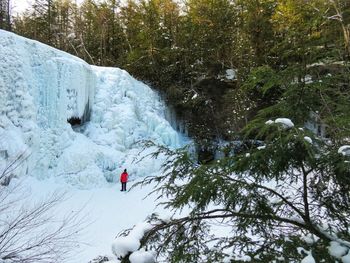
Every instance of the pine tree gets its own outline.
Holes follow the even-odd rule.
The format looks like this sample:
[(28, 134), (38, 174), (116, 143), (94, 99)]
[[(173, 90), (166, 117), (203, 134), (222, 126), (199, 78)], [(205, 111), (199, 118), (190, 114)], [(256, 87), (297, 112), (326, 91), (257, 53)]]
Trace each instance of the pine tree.
[(239, 9), (244, 11), (241, 14), (241, 19), (243, 20), (243, 24), (241, 26), (244, 33), (249, 40), (253, 55), (252, 58), (255, 66), (260, 66), (268, 63), (270, 50), (273, 44), (273, 25), (271, 22), (271, 18), (275, 11), (276, 1), (274, 0), (246, 0), (244, 1), (238, 1), (238, 5)]
[(334, 259), (326, 251), (331, 241), (342, 245), (346, 251), (350, 250), (350, 239), (348, 222), (350, 201), (349, 182), (349, 156), (346, 147), (339, 148), (340, 144), (328, 144), (308, 131), (293, 125), (285, 120), (277, 119), (273, 122), (255, 124), (259, 134), (252, 138), (248, 129), (246, 135), (246, 148), (241, 147), (241, 151), (232, 156), (204, 165), (197, 165), (186, 152), (170, 153), (167, 149), (160, 150), (170, 155), (162, 175), (145, 179), (143, 183), (158, 182), (156, 189), (160, 197), (166, 197), (162, 204), (168, 209), (182, 212), (182, 217), (174, 217), (165, 222), (155, 214), (148, 219), (155, 225), (153, 229), (146, 233), (142, 241), (143, 246), (157, 251), (158, 256), (167, 258), (167, 262), (224, 262), (224, 258), (229, 258), (231, 262), (239, 262), (244, 258), (259, 262), (299, 262), (307, 255), (299, 252), (301, 247), (306, 251), (310, 251), (317, 262), (324, 260), (331, 263)]

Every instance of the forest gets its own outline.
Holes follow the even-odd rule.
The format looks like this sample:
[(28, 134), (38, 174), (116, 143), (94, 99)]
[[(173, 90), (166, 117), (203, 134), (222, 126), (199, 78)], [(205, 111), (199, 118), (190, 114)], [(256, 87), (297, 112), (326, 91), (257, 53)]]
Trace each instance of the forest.
[[(90, 64), (123, 68), (139, 79), (147, 83), (160, 92), (169, 105), (176, 113), (180, 128), (188, 133), (204, 151), (203, 159), (211, 158), (210, 153), (217, 148), (220, 141), (231, 141), (237, 139), (242, 128), (262, 110), (266, 118), (277, 114), (294, 119), (299, 124), (304, 124), (308, 119), (332, 127), (339, 120), (345, 127), (327, 130), (328, 135), (336, 136), (346, 131), (346, 121), (337, 119), (348, 110), (342, 100), (347, 101), (348, 65), (350, 50), (350, 2), (345, 0), (191, 0), (184, 1), (164, 0), (132, 0), (124, 1), (110, 0), (102, 1), (86, 0), (79, 6), (72, 0), (34, 0), (32, 6), (25, 13), (10, 17), (6, 12), (10, 0), (2, 0), (1, 28), (9, 29), (20, 35), (37, 40), (82, 58)], [(204, 155), (206, 149), (209, 153), (209, 157)]]

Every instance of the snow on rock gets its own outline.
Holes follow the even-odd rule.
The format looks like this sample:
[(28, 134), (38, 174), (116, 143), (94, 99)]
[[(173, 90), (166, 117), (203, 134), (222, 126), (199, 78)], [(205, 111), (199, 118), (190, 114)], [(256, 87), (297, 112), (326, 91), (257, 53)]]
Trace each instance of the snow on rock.
[[(58, 180), (62, 179), (81, 188), (88, 188), (108, 182), (118, 182), (117, 178), (123, 169), (127, 168), (132, 178), (148, 175), (159, 170), (161, 162), (147, 158), (138, 163), (134, 161), (149, 154), (154, 148), (139, 154), (143, 146), (137, 142), (147, 140), (174, 148), (185, 145), (186, 139), (174, 130), (165, 118), (165, 106), (158, 95), (147, 86), (131, 77), (125, 70), (92, 66), (78, 58), (38, 42), (21, 37), (0, 29), (0, 166), (24, 152), (31, 153), (22, 170), (16, 170), (17, 176), (29, 172), (39, 178), (54, 177)], [(71, 126), (68, 120), (80, 122), (80, 126)]]
[(343, 155), (344, 156), (350, 156), (350, 145), (343, 145), (345, 146), (341, 146), (338, 150), (338, 153)]
[(290, 128), (294, 127), (294, 124), (291, 120), (287, 118), (277, 118), (275, 121), (275, 123), (279, 123), (283, 125), (286, 128)]
[(330, 244), (329, 248), (328, 246), (329, 254), (332, 256), (339, 259), (340, 258), (345, 255), (346, 255), (349, 249), (341, 245), (337, 242), (335, 241), (331, 241)]

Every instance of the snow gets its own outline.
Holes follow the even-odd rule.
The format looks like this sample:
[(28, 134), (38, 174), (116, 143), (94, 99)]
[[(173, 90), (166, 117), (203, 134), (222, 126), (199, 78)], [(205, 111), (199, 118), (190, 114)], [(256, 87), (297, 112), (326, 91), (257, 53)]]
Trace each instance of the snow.
[(307, 244), (312, 245), (316, 242), (319, 238), (311, 234), (309, 234), (305, 236), (302, 236), (302, 238)]
[(348, 255), (343, 256), (341, 259), (343, 263), (350, 263), (350, 251), (346, 254)]
[(343, 155), (344, 156), (350, 156), (350, 145), (345, 145), (341, 146), (338, 150), (338, 153)]
[(340, 245), (339, 243), (335, 241), (331, 241), (330, 244), (329, 248), (328, 246), (329, 254), (331, 255), (338, 259), (347, 254), (347, 253), (349, 249), (345, 247)]
[(316, 263), (316, 262), (312, 255), (312, 252), (304, 249), (305, 248), (299, 247), (298, 246), (297, 250), (300, 255), (304, 255), (306, 254), (307, 256), (301, 260), (301, 263)]
[(311, 144), (313, 143), (312, 139), (310, 137), (306, 136), (305, 135), (304, 140)]
[(311, 253), (305, 257), (301, 262), (302, 263), (316, 263), (316, 262)]
[(155, 259), (155, 254), (154, 252), (146, 251), (142, 249), (137, 251), (136, 251), (131, 254), (129, 258), (130, 262), (133, 263), (152, 263), (156, 262)]
[(277, 118), (275, 121), (275, 123), (279, 123), (283, 125), (286, 128), (290, 128), (294, 127), (294, 125), (292, 121), (290, 119), (286, 118)]
[[(130, 252), (134, 252), (137, 251), (140, 246), (140, 241), (146, 232), (150, 230), (153, 227), (149, 224), (144, 222), (140, 223), (138, 223), (130, 232), (127, 236), (120, 236), (116, 238), (112, 245), (112, 250), (113, 252), (118, 258), (126, 255)], [(135, 258), (137, 258), (140, 253), (136, 254)]]
[(226, 79), (230, 80), (234, 80), (236, 77), (236, 70), (232, 69), (227, 69), (226, 72)]
[(304, 80), (305, 84), (309, 84), (313, 83), (312, 76), (310, 75), (306, 75), (304, 78)]
[[(116, 183), (120, 171), (126, 168), (134, 178), (146, 176), (160, 169), (161, 161), (144, 157), (154, 149), (148, 149), (142, 153), (143, 146), (138, 142), (149, 140), (155, 143), (173, 148), (181, 147), (188, 141), (183, 135), (175, 131), (165, 117), (166, 109), (158, 94), (144, 84), (131, 77), (126, 71), (116, 68), (109, 68), (92, 66), (78, 58), (40, 43), (0, 30), (0, 156), (5, 156), (0, 160), (0, 164), (15, 158), (26, 150), (31, 153), (22, 169), (17, 171), (17, 177), (29, 172), (40, 179), (54, 177), (83, 189), (98, 187), (109, 182)], [(79, 118), (84, 124), (73, 129), (67, 120), (73, 118)]]
[(129, 252), (132, 252), (137, 251), (137, 250), (140, 246), (140, 241), (129, 237), (121, 237), (114, 241), (112, 248), (114, 254), (117, 255), (118, 258), (121, 257), (127, 256)]
[(237, 257), (236, 256), (235, 260), (245, 262), (251, 262), (252, 261), (251, 257), (246, 255), (247, 256)]
[[(127, 192), (120, 192), (120, 185), (111, 184), (89, 189), (79, 189), (73, 186), (63, 182), (57, 182), (54, 178), (50, 178), (43, 180), (39, 180), (34, 177), (24, 177), (20, 180), (17, 180), (23, 188), (22, 193), (32, 193), (31, 198), (34, 202), (38, 200), (42, 200), (51, 193), (59, 191), (66, 191), (67, 200), (62, 203), (57, 207), (56, 220), (60, 217), (64, 217), (68, 213), (80, 210), (83, 206), (82, 215), (87, 219), (86, 226), (77, 238), (76, 246), (72, 248), (73, 256), (64, 263), (86, 263), (100, 255), (104, 256), (108, 256), (111, 262), (119, 262), (117, 258), (114, 254), (116, 235), (123, 230), (127, 229), (134, 225), (137, 225), (130, 233), (130, 238), (123, 240), (127, 242), (120, 245), (125, 247), (125, 251), (137, 251), (139, 245), (137, 242), (148, 228), (149, 224), (143, 222), (147, 216), (155, 212), (166, 215), (167, 212), (155, 207), (155, 196), (143, 199), (152, 189), (150, 185), (142, 188), (137, 187)], [(143, 255), (149, 259), (149, 252)], [(136, 258), (140, 255), (140, 253), (136, 253)], [(132, 182), (127, 184), (131, 186)], [(113, 249), (110, 247), (113, 243)]]
[(118, 259), (129, 254), (129, 259), (131, 263), (152, 263), (156, 262), (156, 251), (147, 251), (143, 248), (139, 249), (141, 240), (145, 234), (153, 227), (150, 224), (143, 222), (139, 223), (126, 235), (124, 233), (117, 237), (114, 241), (112, 245), (112, 250), (117, 259)]
[(294, 124), (290, 119), (286, 118), (277, 118), (275, 121), (271, 120), (266, 121), (265, 123), (266, 125), (270, 125), (275, 123), (278, 124), (282, 124), (282, 126), (286, 129), (288, 129), (294, 127)]

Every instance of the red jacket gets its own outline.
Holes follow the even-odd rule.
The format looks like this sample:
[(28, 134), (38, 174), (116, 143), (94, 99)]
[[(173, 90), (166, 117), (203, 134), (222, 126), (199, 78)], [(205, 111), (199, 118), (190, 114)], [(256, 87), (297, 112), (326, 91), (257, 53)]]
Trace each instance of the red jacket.
[(128, 180), (128, 173), (127, 172), (123, 172), (120, 177), (120, 181), (123, 183), (127, 182)]

